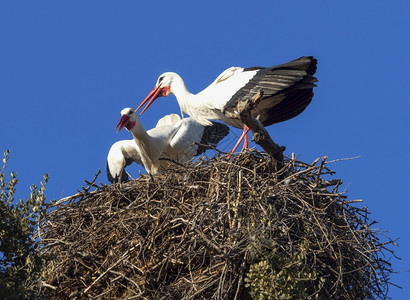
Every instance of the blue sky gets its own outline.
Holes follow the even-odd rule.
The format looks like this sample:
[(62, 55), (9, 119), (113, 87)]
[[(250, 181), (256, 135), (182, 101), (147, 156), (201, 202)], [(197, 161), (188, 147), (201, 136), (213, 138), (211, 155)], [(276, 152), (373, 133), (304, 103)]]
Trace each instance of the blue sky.
[[(3, 1), (0, 5), (0, 152), (10, 148), (11, 156), (7, 170), (16, 172), (19, 178), (18, 195), (27, 196), (30, 184), (38, 184), (46, 172), (51, 176), (46, 191), (47, 199), (56, 199), (73, 194), (101, 168), (103, 172), (97, 181), (107, 183), (105, 175), (105, 158), (110, 147), (116, 140), (132, 138), (125, 130), (116, 135), (114, 128), (124, 107), (136, 107), (153, 87), (159, 75), (166, 71), (175, 71), (183, 77), (189, 89), (195, 93), (206, 87), (220, 72), (231, 66), (272, 66), (306, 55), (314, 55), (318, 60), (318, 84), (313, 101), (303, 114), (291, 120), (269, 127), (269, 131), (276, 142), (287, 147), (287, 156), (294, 152), (299, 159), (308, 162), (326, 154), (330, 160), (356, 156), (361, 158), (330, 165), (343, 181), (350, 199), (363, 199), (377, 225), (393, 238), (399, 238), (396, 252), (403, 260), (393, 261), (396, 271), (410, 270), (409, 199), (407, 190), (410, 170), (408, 156), (409, 140), (410, 32), (410, 1), (203, 1)], [(175, 96), (158, 99), (140, 119), (147, 129), (152, 128), (159, 117), (172, 112), (179, 113)], [(394, 283), (404, 286), (403, 290), (392, 288), (389, 295), (394, 299), (405, 299), (410, 291), (410, 273), (393, 276)], [(234, 142), (241, 130), (234, 129), (228, 140)], [(128, 170), (136, 176), (141, 168), (133, 167)]]

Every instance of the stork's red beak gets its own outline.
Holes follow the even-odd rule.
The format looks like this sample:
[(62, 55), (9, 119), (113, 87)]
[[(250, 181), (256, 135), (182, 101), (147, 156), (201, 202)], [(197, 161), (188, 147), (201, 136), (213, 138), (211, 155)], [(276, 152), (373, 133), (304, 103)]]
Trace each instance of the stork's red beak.
[(160, 86), (156, 86), (141, 103), (135, 111), (137, 111), (151, 98), (152, 98), (145, 107), (140, 114), (141, 116), (149, 106), (153, 103), (155, 99), (159, 97), (161, 92), (162, 92), (162, 88)]
[(120, 119), (115, 128), (117, 129), (117, 133), (129, 123), (129, 119), (130, 119), (128, 115), (122, 115)]

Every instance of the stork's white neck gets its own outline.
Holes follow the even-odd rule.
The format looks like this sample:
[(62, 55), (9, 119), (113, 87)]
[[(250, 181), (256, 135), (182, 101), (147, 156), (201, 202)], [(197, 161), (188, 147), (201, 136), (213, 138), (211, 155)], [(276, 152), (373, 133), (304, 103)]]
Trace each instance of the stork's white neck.
[(133, 135), (135, 142), (140, 150), (140, 154), (142, 162), (145, 168), (149, 173), (154, 174), (158, 172), (159, 164), (159, 158), (162, 152), (156, 140), (149, 135), (142, 125), (138, 118), (136, 118), (135, 126), (130, 130)]
[(174, 73), (175, 74), (173, 78), (172, 82), (170, 85), (170, 92), (175, 95), (176, 98), (180, 107), (183, 112), (188, 113), (187, 110), (187, 105), (190, 100), (194, 95), (190, 93), (190, 92), (187, 88), (183, 80), (178, 74)]
[(208, 120), (215, 119), (220, 119), (220, 117), (212, 111), (209, 107), (208, 101), (212, 100), (202, 94), (203, 93), (196, 94), (192, 94), (187, 88), (182, 78), (176, 73), (170, 87), (170, 92), (175, 95), (181, 110), (188, 115), (193, 119), (204, 126), (208, 126), (213, 124)]

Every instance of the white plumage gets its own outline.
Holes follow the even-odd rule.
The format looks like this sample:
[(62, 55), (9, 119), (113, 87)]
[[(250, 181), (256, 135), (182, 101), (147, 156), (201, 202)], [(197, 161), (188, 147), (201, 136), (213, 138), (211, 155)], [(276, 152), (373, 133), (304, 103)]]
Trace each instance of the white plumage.
[(227, 126), (215, 122), (206, 127), (196, 122), (190, 118), (185, 118), (181, 120), (179, 116), (174, 114), (168, 115), (160, 119), (155, 128), (146, 132), (132, 108), (126, 108), (121, 111), (121, 118), (116, 127), (119, 131), (124, 127), (132, 133), (134, 139), (121, 141), (114, 143), (109, 152), (107, 159), (107, 174), (108, 178), (111, 182), (126, 181), (128, 177), (123, 170), (128, 165), (134, 162), (142, 164), (148, 173), (155, 174), (161, 169), (167, 169), (171, 163), (166, 160), (160, 160), (160, 158), (168, 158), (180, 162), (185, 162), (204, 152), (206, 149), (194, 143), (210, 144), (208, 145), (216, 146), (220, 140), (228, 134), (229, 130)]
[(155, 99), (161, 96), (175, 95), (182, 111), (186, 113), (201, 125), (209, 125), (211, 120), (220, 119), (229, 125), (240, 128), (244, 128), (244, 137), (249, 129), (241, 122), (238, 114), (235, 110), (238, 102), (250, 99), (261, 89), (264, 94), (263, 99), (252, 111), (252, 115), (260, 121), (265, 126), (284, 121), (294, 117), (301, 113), (309, 104), (313, 97), (313, 88), (317, 80), (313, 75), (316, 70), (316, 59), (312, 57), (302, 57), (290, 62), (269, 68), (257, 67), (246, 68), (234, 67), (229, 68), (223, 72), (206, 88), (197, 94), (190, 93), (181, 77), (177, 73), (167, 72), (160, 75), (154, 88), (142, 102), (137, 110), (148, 102), (141, 114), (152, 104)]

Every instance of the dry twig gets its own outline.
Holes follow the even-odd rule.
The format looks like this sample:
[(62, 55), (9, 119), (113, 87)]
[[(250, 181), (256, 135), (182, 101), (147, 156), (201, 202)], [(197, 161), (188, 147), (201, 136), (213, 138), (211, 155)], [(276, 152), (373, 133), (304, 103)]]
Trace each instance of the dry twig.
[[(244, 284), (258, 283), (254, 270), (261, 267), (283, 284), (292, 282), (304, 292), (307, 298), (338, 299), (385, 299), (390, 282), (391, 267), (385, 255), (392, 251), (386, 248), (394, 242), (382, 240), (377, 232), (371, 229), (372, 222), (368, 217), (367, 209), (351, 206), (345, 196), (338, 192), (339, 180), (324, 178), (330, 171), (325, 160), (311, 164), (285, 159), (284, 167), (277, 172), (272, 157), (257, 151), (236, 154), (229, 160), (224, 156), (201, 160), (182, 168), (177, 167), (155, 176), (155, 182), (145, 175), (134, 181), (102, 188), (96, 192), (84, 191), (67, 200), (57, 202), (41, 225), (41, 249), (43, 258), (51, 261), (48, 274), (44, 278), (43, 288), (50, 299), (67, 299), (71, 297), (119, 299), (243, 299), (253, 291)], [(273, 284), (276, 290), (282, 288)]]

